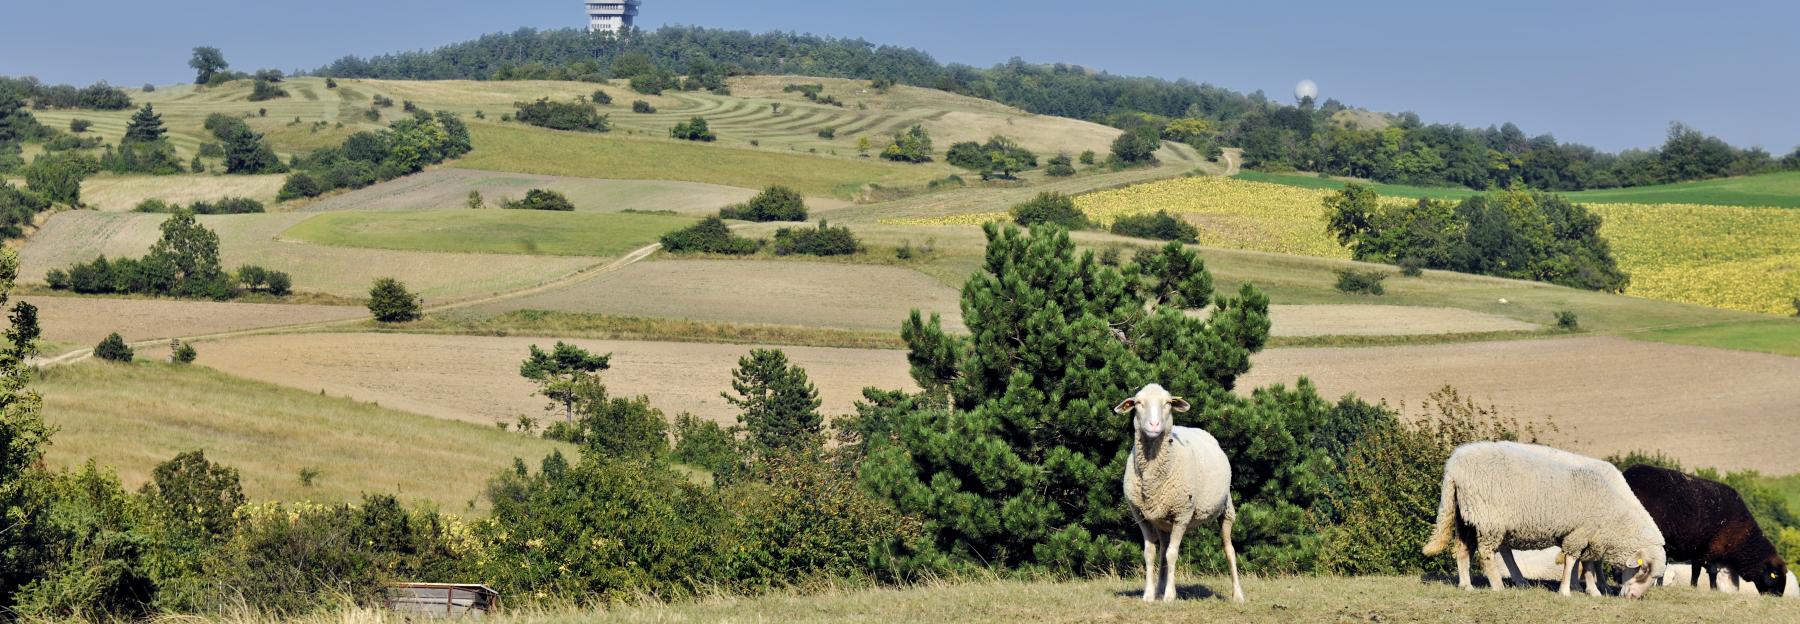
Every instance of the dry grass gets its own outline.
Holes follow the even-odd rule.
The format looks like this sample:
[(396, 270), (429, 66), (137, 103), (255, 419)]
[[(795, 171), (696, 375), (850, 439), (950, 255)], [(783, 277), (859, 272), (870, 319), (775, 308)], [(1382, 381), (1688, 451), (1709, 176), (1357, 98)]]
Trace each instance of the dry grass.
[(496, 314), (520, 310), (541, 310), (751, 324), (767, 324), (866, 330), (896, 331), (912, 309), (943, 313), (946, 326), (961, 331), (959, 293), (916, 271), (898, 267), (815, 262), (739, 260), (658, 260), (635, 264), (624, 269), (553, 291), (481, 306), (471, 311), (476, 314)]
[[(1228, 578), (1186, 576), (1175, 604), (1146, 604), (1137, 598), (1142, 580), (1128, 577), (1061, 582), (1033, 581), (931, 582), (908, 588), (848, 589), (781, 593), (759, 597), (718, 597), (674, 604), (655, 603), (595, 610), (517, 608), (492, 621), (522, 624), (577, 622), (661, 623), (712, 622), (724, 623), (813, 622), (834, 624), (889, 622), (1050, 623), (1107, 622), (1150, 624), (1204, 622), (1283, 624), (1322, 622), (1398, 622), (1432, 624), (1581, 621), (1656, 624), (1787, 622), (1800, 620), (1800, 601), (1756, 598), (1684, 588), (1657, 588), (1644, 601), (1577, 596), (1563, 597), (1547, 589), (1465, 592), (1441, 581), (1404, 577), (1249, 577), (1243, 580), (1248, 602), (1238, 605), (1216, 597), (1215, 589), (1229, 584)], [(402, 622), (400, 615), (374, 610), (348, 610), (300, 618), (310, 624), (385, 624)], [(229, 621), (256, 624), (275, 620), (250, 616)]]
[(271, 209), (275, 208), (275, 196), (285, 179), (282, 175), (233, 176), (217, 175), (125, 176), (102, 174), (83, 181), (81, 190), (83, 203), (98, 210), (116, 212), (131, 211), (143, 200), (154, 198), (186, 206), (200, 200), (213, 201), (226, 197), (243, 197), (258, 200)]
[[(647, 180), (610, 180), (439, 168), (317, 201), (302, 208), (307, 211), (460, 209), (466, 207), (470, 191), (479, 192), (488, 208), (497, 208), (505, 198), (520, 199), (531, 189), (544, 189), (564, 193), (580, 211), (618, 212), (624, 210), (655, 211), (666, 210), (686, 214), (713, 214), (722, 206), (745, 201), (756, 192), (750, 189), (700, 183)], [(811, 202), (814, 209), (842, 206), (843, 202), (816, 199)]]
[[(296, 334), (237, 338), (199, 344), (200, 363), (246, 377), (315, 392), (342, 395), (416, 413), (489, 426), (498, 421), (513, 422), (520, 415), (543, 417), (546, 400), (533, 395), (534, 386), (517, 372), (531, 345), (550, 346), (555, 338), (451, 336), (394, 334)], [(613, 353), (612, 368), (602, 376), (610, 391), (617, 396), (646, 395), (670, 417), (684, 411), (730, 424), (738, 413), (719, 396), (730, 389), (730, 370), (754, 345), (609, 341), (577, 339), (567, 340), (597, 353)], [(807, 369), (824, 402), (823, 413), (830, 415), (848, 413), (864, 387), (912, 388), (904, 352), (887, 349), (850, 349), (782, 346), (793, 361)]]
[[(254, 382), (202, 367), (144, 363), (123, 365), (93, 362), (47, 368), (33, 385), (45, 398), (45, 419), (58, 429), (48, 454), (52, 466), (71, 467), (92, 458), (116, 468), (128, 488), (145, 482), (154, 466), (186, 450), (203, 449), (209, 458), (239, 469), (248, 495), (257, 500), (308, 500), (322, 502), (356, 500), (364, 492), (392, 493), (410, 502), (432, 502), (451, 512), (482, 511), (482, 483), (520, 457), (532, 462), (562, 445), (498, 431), (495, 427), (445, 421), (318, 393)], [(300, 483), (298, 472), (310, 466), (321, 473), (310, 488)], [(200, 362), (210, 361), (209, 346), (200, 345)]]
[(848, 330), (781, 325), (752, 325), (530, 310), (522, 310), (484, 318), (436, 318), (409, 325), (399, 331), (459, 335), (568, 337), (613, 340), (685, 342), (725, 344), (754, 344), (849, 348), (896, 349), (905, 347), (897, 331)]
[(1239, 379), (1238, 388), (1247, 389), (1309, 377), (1328, 398), (1352, 392), (1367, 400), (1414, 405), (1445, 385), (1453, 385), (1477, 402), (1496, 405), (1505, 415), (1532, 422), (1553, 422), (1562, 430), (1549, 438), (1558, 445), (1596, 456), (1631, 450), (1663, 450), (1677, 457), (1686, 465), (1759, 470), (1773, 475), (1800, 471), (1800, 428), (1793, 426), (1794, 406), (1800, 403), (1800, 358), (1602, 337), (1566, 338), (1416, 346), (1272, 349), (1252, 357), (1252, 371)]
[[(201, 223), (219, 234), (221, 260), (228, 269), (251, 263), (292, 274), (296, 290), (321, 292), (346, 297), (365, 297), (374, 278), (389, 276), (398, 278), (433, 304), (520, 289), (556, 280), (601, 262), (595, 258), (463, 253), (440, 253), (325, 246), (280, 241), (279, 235), (293, 225), (315, 215), (307, 213), (200, 216)], [(160, 235), (158, 228), (165, 215), (103, 213), (79, 211), (55, 214), (21, 251), (21, 280), (42, 282), (45, 272), (103, 254), (112, 257), (144, 255)]]
[[(367, 310), (359, 306), (295, 305), (87, 297), (34, 296), (22, 298), (38, 308), (40, 325), (47, 340), (90, 347), (113, 332), (118, 332), (129, 342), (178, 337), (188, 337), (222, 332), (367, 317)], [(46, 349), (47, 356), (57, 354)]]

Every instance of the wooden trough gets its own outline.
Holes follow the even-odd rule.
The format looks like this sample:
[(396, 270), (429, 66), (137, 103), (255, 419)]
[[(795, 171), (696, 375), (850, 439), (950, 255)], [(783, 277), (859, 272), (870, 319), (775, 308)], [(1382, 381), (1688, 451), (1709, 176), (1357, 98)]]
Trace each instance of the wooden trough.
[(459, 618), (464, 616), (479, 617), (498, 612), (501, 606), (500, 596), (495, 590), (480, 584), (428, 583), (398, 583), (389, 586), (385, 593), (385, 603), (387, 608), (393, 611), (406, 614), (417, 614), (433, 617)]

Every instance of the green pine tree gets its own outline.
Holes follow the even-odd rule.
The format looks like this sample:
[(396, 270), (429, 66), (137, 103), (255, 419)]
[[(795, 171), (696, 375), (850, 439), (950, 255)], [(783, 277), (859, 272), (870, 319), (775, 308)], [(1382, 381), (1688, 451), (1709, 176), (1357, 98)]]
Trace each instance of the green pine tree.
[(817, 390), (801, 367), (791, 364), (783, 351), (776, 349), (757, 349), (739, 360), (738, 368), (733, 371), (732, 393), (721, 393), (727, 402), (740, 409), (739, 422), (749, 434), (749, 445), (759, 456), (782, 453), (806, 453), (820, 450), (823, 446), (823, 419), (818, 410), (821, 404)]
[(134, 142), (153, 142), (163, 139), (166, 133), (161, 116), (155, 112), (151, 104), (147, 103), (136, 112), (130, 120), (123, 140)]
[[(610, 354), (595, 355), (577, 346), (559, 341), (549, 353), (534, 345), (530, 347), (528, 358), (521, 364), (520, 371), (521, 376), (539, 385), (539, 394), (562, 406), (566, 421), (574, 422), (575, 405), (585, 382), (597, 382), (599, 372), (610, 368)], [(605, 400), (604, 389), (600, 388), (598, 399)]]
[[(1077, 254), (1067, 232), (1053, 226), (1022, 230), (989, 224), (985, 271), (970, 278), (962, 292), (969, 337), (949, 336), (937, 320), (914, 314), (903, 327), (915, 381), (926, 390), (914, 401), (885, 400), (904, 411), (882, 417), (891, 433), (864, 442), (870, 451), (859, 472), (864, 485), (908, 513), (922, 515), (939, 551), (924, 556), (952, 557), (993, 566), (1037, 565), (1069, 572), (1096, 572), (1134, 566), (1141, 555), (1138, 534), (1118, 493), (1132, 439), (1130, 422), (1115, 415), (1111, 407), (1147, 383), (1160, 383), (1195, 406), (1177, 424), (1209, 429), (1232, 457), (1239, 514), (1238, 539), (1253, 570), (1302, 569), (1312, 558), (1306, 509), (1321, 493), (1320, 478), (1331, 460), (1310, 441), (1330, 407), (1305, 384), (1293, 391), (1274, 387), (1245, 400), (1231, 391), (1269, 335), (1268, 297), (1247, 285), (1234, 297), (1219, 297), (1209, 318), (1192, 318), (1181, 309), (1213, 300), (1210, 278), (1190, 251), (1164, 249), (1148, 267), (1133, 264), (1117, 269), (1100, 264), (1092, 253)], [(1222, 565), (1222, 556), (1204, 546), (1183, 550), (1203, 567)], [(1202, 532), (1190, 537), (1202, 543), (1219, 538)]]

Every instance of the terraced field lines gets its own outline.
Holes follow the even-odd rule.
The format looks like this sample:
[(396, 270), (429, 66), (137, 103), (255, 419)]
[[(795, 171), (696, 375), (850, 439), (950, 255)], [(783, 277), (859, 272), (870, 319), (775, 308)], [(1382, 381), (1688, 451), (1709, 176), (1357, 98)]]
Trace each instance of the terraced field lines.
[(656, 241), (662, 235), (694, 223), (690, 217), (644, 214), (515, 210), (420, 210), (412, 211), (342, 211), (319, 214), (284, 231), (281, 238), (323, 245), (414, 251), (607, 257), (620, 255)]

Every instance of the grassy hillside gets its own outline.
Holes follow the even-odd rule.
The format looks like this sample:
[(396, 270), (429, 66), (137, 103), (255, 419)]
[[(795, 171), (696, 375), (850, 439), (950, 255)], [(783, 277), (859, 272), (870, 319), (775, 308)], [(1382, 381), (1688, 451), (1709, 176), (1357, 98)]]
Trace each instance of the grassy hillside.
[(1656, 330), (1643, 334), (1643, 338), (1656, 341), (1754, 351), (1800, 357), (1800, 319), (1771, 319)]
[(1776, 173), (1653, 186), (1583, 191), (1567, 194), (1571, 199), (1579, 202), (1656, 204), (1663, 203), (1700, 204), (1766, 207), (1800, 208), (1800, 171)]
[[(1670, 184), (1611, 189), (1602, 189), (1562, 193), (1574, 201), (1583, 203), (1688, 204), (1794, 208), (1800, 207), (1800, 172), (1779, 172), (1766, 174)], [(1245, 171), (1235, 176), (1241, 179), (1317, 189), (1336, 190), (1343, 188), (1349, 178), (1321, 178), (1314, 174)], [(1373, 187), (1383, 196), (1417, 198), (1458, 199), (1480, 191), (1457, 187), (1426, 187), (1396, 184), (1372, 183)]]
[[(1320, 177), (1315, 174), (1298, 173), (1276, 173), (1245, 170), (1232, 177), (1244, 180), (1332, 191), (1341, 190), (1349, 182), (1358, 180), (1334, 177)], [(1370, 184), (1383, 197), (1425, 198), (1455, 200), (1475, 194), (1480, 191), (1459, 187), (1429, 187), (1359, 181)]]
[(853, 198), (864, 185), (917, 186), (954, 172), (942, 164), (912, 165), (749, 148), (707, 145), (663, 139), (634, 138), (612, 134), (586, 134), (550, 131), (517, 125), (474, 124), (471, 128), (476, 151), (456, 163), (460, 168), (592, 178), (674, 180), (757, 188), (775, 184), (786, 185), (808, 195), (842, 198)]
[[(221, 262), (230, 269), (249, 263), (291, 273), (296, 290), (321, 292), (346, 297), (365, 297), (374, 278), (385, 276), (395, 277), (434, 303), (527, 288), (574, 273), (600, 262), (592, 257), (422, 252), (306, 244), (279, 240), (280, 233), (315, 215), (306, 213), (200, 216), (201, 223), (219, 234)], [(98, 213), (90, 211), (56, 213), (21, 250), (21, 279), (28, 282), (40, 281), (49, 269), (60, 268), (104, 254), (111, 257), (144, 255), (157, 239), (163, 215)]]
[[(1792, 314), (1791, 298), (1800, 290), (1800, 211), (1722, 206), (1681, 205), (1593, 204), (1589, 207), (1606, 220), (1600, 233), (1611, 242), (1621, 268), (1633, 277), (1626, 294), (1762, 313)], [(1077, 199), (1078, 205), (1103, 225), (1117, 216), (1167, 210), (1199, 225), (1201, 243), (1208, 246), (1346, 259), (1349, 255), (1326, 230), (1322, 200), (1330, 191), (1235, 179), (1192, 176), (1085, 195)], [(953, 216), (889, 220), (899, 225), (974, 224), (1006, 217), (1001, 212), (980, 212)]]
[[(92, 362), (48, 368), (33, 385), (45, 398), (45, 419), (58, 429), (48, 455), (54, 466), (73, 466), (92, 458), (116, 468), (129, 488), (146, 481), (152, 467), (182, 451), (204, 449), (210, 458), (241, 470), (247, 495), (257, 500), (353, 501), (364, 492), (391, 492), (408, 501), (432, 501), (451, 513), (480, 509), (483, 483), (519, 457), (534, 461), (559, 445), (479, 426), (393, 410), (301, 389), (293, 389), (242, 379), (199, 366), (183, 367), (150, 363), (119, 365)], [(311, 486), (304, 485), (298, 475), (304, 467), (320, 472)]]
[(281, 238), (317, 244), (412, 251), (612, 257), (655, 242), (662, 235), (694, 223), (693, 218), (669, 215), (521, 210), (470, 210), (464, 209), (367, 212), (327, 212), (306, 220), (285, 231)]
[[(1800, 601), (1756, 598), (1690, 589), (1657, 588), (1643, 600), (1578, 596), (1564, 597), (1547, 588), (1465, 592), (1444, 581), (1388, 577), (1349, 578), (1319, 577), (1244, 578), (1245, 604), (1233, 604), (1216, 596), (1221, 587), (1229, 595), (1229, 578), (1182, 576), (1181, 599), (1172, 605), (1141, 603), (1142, 579), (1133, 577), (1069, 582), (1032, 581), (941, 582), (908, 589), (844, 589), (749, 598), (722, 597), (691, 603), (622, 607), (601, 611), (554, 610), (505, 614), (499, 621), (526, 623), (595, 622), (815, 622), (836, 624), (870, 622), (991, 622), (1012, 624), (1042, 622), (1113, 622), (1143, 624), (1206, 622), (1289, 624), (1297, 622), (1391, 622), (1424, 623), (1602, 621), (1652, 624), (1772, 622), (1800, 620)], [(367, 612), (329, 616), (330, 622), (398, 622), (395, 616)]]

